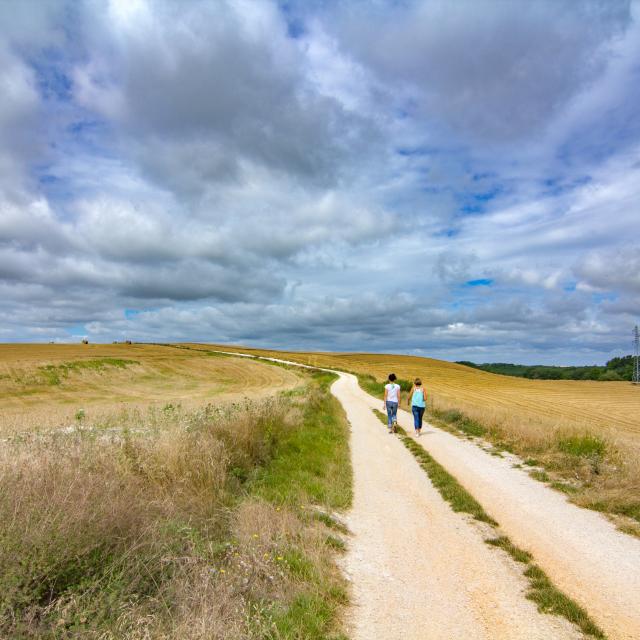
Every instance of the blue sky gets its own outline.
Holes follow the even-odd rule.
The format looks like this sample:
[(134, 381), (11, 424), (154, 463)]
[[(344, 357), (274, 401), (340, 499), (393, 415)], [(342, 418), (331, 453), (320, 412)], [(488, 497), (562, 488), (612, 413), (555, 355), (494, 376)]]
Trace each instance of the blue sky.
[(51, 2), (0, 3), (0, 341), (34, 341), (199, 340), (299, 349), (393, 351), (453, 359), (569, 364), (596, 363), (629, 351), (631, 331), (640, 314), (640, 3), (614, 0), (519, 1), (233, 2), (134, 0)]

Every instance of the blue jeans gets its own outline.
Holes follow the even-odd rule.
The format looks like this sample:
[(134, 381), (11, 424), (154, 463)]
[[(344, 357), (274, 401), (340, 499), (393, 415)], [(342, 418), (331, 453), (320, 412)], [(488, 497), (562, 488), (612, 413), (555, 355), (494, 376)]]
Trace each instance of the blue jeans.
[(422, 424), (423, 416), (425, 411), (425, 407), (420, 407), (413, 404), (412, 409), (414, 421), (414, 427), (416, 430), (422, 428)]
[(393, 422), (397, 421), (397, 417), (398, 403), (394, 402), (387, 401), (386, 406), (388, 422), (388, 427), (391, 428)]

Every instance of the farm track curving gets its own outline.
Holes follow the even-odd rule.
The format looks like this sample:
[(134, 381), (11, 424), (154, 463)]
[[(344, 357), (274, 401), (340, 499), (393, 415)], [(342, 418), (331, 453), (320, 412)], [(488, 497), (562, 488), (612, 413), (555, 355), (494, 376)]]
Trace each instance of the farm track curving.
[[(354, 505), (348, 519), (354, 535), (344, 566), (353, 583), (354, 604), (350, 619), (353, 638), (500, 639), (581, 637), (579, 631), (562, 620), (531, 611), (532, 603), (525, 599), (525, 584), (517, 568), (502, 556), (498, 560), (483, 542), (482, 526), (450, 511), (416, 464), (395, 437), (388, 435), (371, 410), (380, 407), (380, 401), (364, 392), (353, 375), (343, 373), (331, 389), (343, 405), (352, 427), (352, 453), (354, 472)], [(546, 572), (556, 586), (583, 607), (610, 640), (638, 640), (640, 636), (640, 540), (621, 533), (601, 514), (577, 507), (505, 460), (491, 456), (474, 444), (429, 425), (419, 443), (466, 488), (517, 546), (531, 553), (536, 564)], [(410, 432), (413, 419), (402, 410), (398, 421)]]

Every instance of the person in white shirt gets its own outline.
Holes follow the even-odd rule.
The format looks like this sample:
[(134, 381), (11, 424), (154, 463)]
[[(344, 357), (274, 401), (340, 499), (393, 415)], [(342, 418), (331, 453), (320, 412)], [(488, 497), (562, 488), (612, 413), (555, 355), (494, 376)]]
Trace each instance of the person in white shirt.
[(385, 385), (383, 408), (387, 411), (388, 425), (388, 429), (389, 433), (395, 432), (397, 423), (397, 412), (400, 401), (401, 391), (400, 387), (396, 382), (396, 374), (392, 373), (388, 377), (389, 383)]

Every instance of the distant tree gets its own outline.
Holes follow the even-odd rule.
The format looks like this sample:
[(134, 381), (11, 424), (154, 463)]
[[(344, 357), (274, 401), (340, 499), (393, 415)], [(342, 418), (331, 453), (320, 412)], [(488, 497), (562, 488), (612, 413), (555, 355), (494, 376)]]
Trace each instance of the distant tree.
[(605, 371), (605, 372), (601, 374), (599, 379), (602, 381), (622, 381), (623, 377), (615, 370), (610, 369)]
[(602, 381), (631, 380), (633, 371), (633, 357), (629, 355), (622, 357), (617, 357), (608, 361), (605, 366), (588, 366), (566, 367), (543, 365), (520, 365), (508, 363), (488, 363), (478, 364), (468, 361), (460, 361), (456, 363), (497, 374), (544, 380), (558, 379), (573, 380), (597, 380)]

